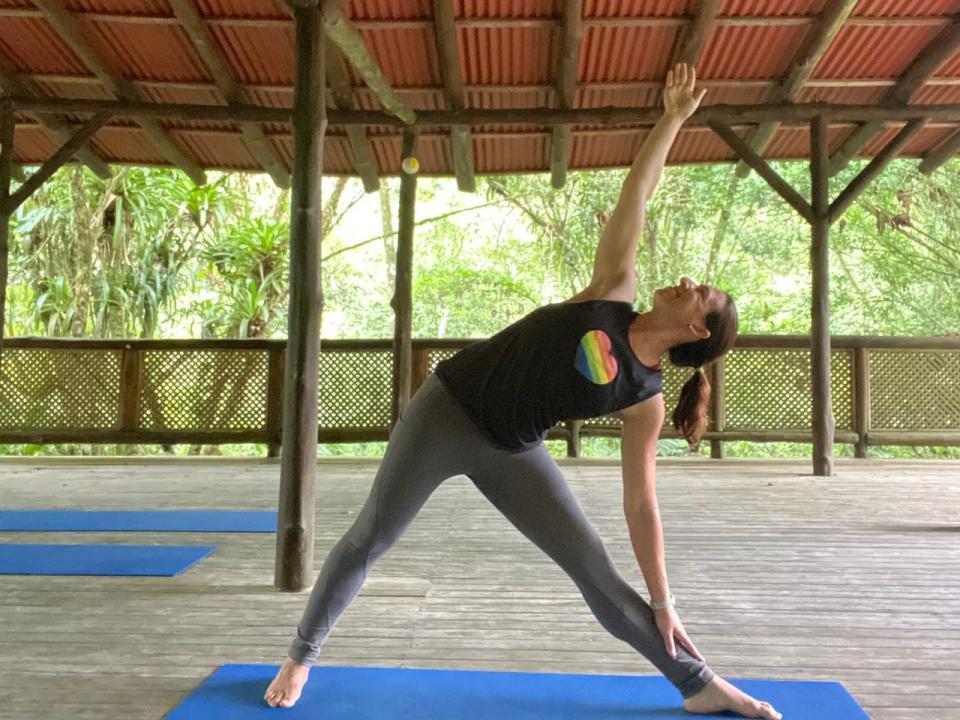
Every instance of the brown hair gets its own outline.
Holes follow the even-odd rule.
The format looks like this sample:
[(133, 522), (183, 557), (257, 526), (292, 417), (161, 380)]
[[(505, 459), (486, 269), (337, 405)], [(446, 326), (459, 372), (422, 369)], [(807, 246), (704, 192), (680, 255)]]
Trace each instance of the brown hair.
[(707, 313), (705, 317), (705, 325), (710, 332), (709, 338), (679, 344), (669, 349), (670, 363), (679, 367), (692, 367), (697, 369), (682, 387), (677, 404), (672, 414), (673, 426), (687, 441), (692, 453), (697, 450), (708, 423), (708, 402), (711, 388), (705, 373), (701, 371), (703, 365), (725, 354), (735, 342), (738, 331), (738, 313), (732, 297), (724, 292), (727, 301), (721, 308)]

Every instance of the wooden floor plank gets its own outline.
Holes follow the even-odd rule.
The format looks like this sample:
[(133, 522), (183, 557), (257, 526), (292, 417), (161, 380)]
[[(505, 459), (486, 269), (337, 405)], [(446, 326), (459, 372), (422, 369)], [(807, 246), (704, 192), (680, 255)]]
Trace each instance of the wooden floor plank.
[[(840, 681), (878, 720), (960, 718), (960, 542), (960, 462), (837, 459), (834, 478), (813, 477), (805, 460), (670, 460), (658, 464), (658, 491), (670, 584), (687, 631), (718, 675)], [(275, 539), (271, 534), (97, 533), (0, 533), (0, 543), (217, 544), (219, 551), (176, 578), (89, 578), (0, 576), (0, 720), (106, 720), (162, 717), (223, 663), (281, 663), (310, 592), (280, 593), (272, 586)], [(444, 482), (393, 548), (381, 558), (326, 642), (320, 664), (654, 675), (653, 665), (598, 624), (570, 579), (493, 508), (464, 475)], [(2, 508), (150, 509), (195, 508), (274, 509), (278, 492), (278, 461), (213, 460), (29, 459), (0, 459)], [(589, 460), (560, 460), (563, 472), (604, 541), (618, 570), (645, 599), (648, 595), (625, 528), (619, 465)], [(368, 496), (378, 462), (336, 458), (318, 464), (315, 572)]]

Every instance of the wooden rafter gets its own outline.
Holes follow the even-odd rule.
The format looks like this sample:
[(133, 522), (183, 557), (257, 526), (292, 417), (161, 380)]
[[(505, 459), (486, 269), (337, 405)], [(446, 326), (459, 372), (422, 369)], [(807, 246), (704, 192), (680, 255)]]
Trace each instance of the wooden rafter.
[(931, 174), (959, 151), (960, 151), (960, 130), (954, 132), (924, 155), (923, 159), (919, 166), (919, 170), (925, 174)]
[(699, 4), (699, 10), (683, 34), (683, 40), (679, 50), (676, 55), (676, 62), (696, 65), (710, 35), (717, 24), (717, 20), (720, 0), (702, 0)]
[(890, 162), (895, 159), (911, 139), (928, 123), (925, 117), (908, 122), (898, 134), (889, 142), (847, 186), (830, 205), (828, 216), (831, 223), (835, 222), (863, 191)]
[[(568, 110), (573, 106), (582, 37), (582, 0), (563, 0), (563, 6), (560, 30), (561, 38), (555, 85), (557, 107)], [(568, 162), (570, 139), (570, 125), (560, 124), (553, 127), (550, 148), (551, 185), (555, 188), (562, 188), (565, 184)]]
[[(50, 113), (36, 113), (36, 118), (47, 131), (61, 144), (67, 142), (71, 135), (71, 131), (64, 121), (54, 114)], [(109, 167), (94, 151), (88, 144), (80, 147), (76, 153), (76, 158), (85, 164), (98, 176), (103, 179), (109, 178), (112, 174)], [(6, 95), (14, 95), (27, 96), (33, 94), (27, 84), (14, 75), (0, 70), (0, 88)], [(21, 181), (26, 178), (16, 178)]]
[[(684, 124), (688, 127), (707, 124), (714, 120), (733, 125), (755, 124), (774, 120), (785, 123), (806, 123), (821, 115), (830, 122), (851, 124), (863, 121), (902, 122), (924, 116), (932, 122), (960, 124), (960, 104), (892, 106), (817, 103), (779, 104), (711, 105), (699, 108)], [(616, 107), (593, 108), (516, 108), (419, 111), (414, 125), (420, 127), (444, 127), (457, 124), (476, 125), (514, 124), (521, 125), (585, 124), (608, 127), (638, 127), (653, 126), (662, 113), (656, 108)], [(143, 116), (196, 120), (278, 122), (290, 122), (291, 109), (246, 105), (228, 106), (40, 97), (11, 97), (11, 101), (20, 112), (51, 111), (89, 114), (104, 111), (120, 117)], [(329, 125), (376, 125), (403, 127), (407, 124), (388, 112), (361, 110), (331, 110), (328, 114)]]
[[(943, 29), (924, 51), (914, 60), (900, 78), (898, 82), (886, 91), (880, 101), (880, 105), (887, 106), (907, 105), (911, 98), (944, 63), (960, 50), (960, 19)], [(877, 121), (869, 121), (860, 125), (846, 140), (838, 151), (831, 157), (829, 169), (832, 176), (844, 168), (860, 149), (870, 141), (882, 127)]]
[(762, 176), (775, 191), (803, 217), (809, 222), (813, 222), (813, 211), (810, 204), (757, 153), (738, 135), (728, 126), (721, 122), (713, 121), (709, 123), (711, 128), (740, 157)]
[[(845, 0), (841, 2), (829, 2), (815, 25), (810, 28), (785, 78), (773, 92), (769, 101), (777, 103), (786, 102), (795, 102), (801, 90), (810, 78), (816, 66), (848, 19), (857, 4), (858, 0)], [(780, 125), (777, 121), (760, 124), (748, 141), (750, 147), (761, 156)], [(741, 161), (737, 166), (735, 171), (738, 177), (746, 177), (749, 173), (749, 166)]]
[[(438, 50), (446, 100), (453, 109), (462, 109), (466, 106), (460, 67), (460, 58), (452, 5), (448, 0), (433, 0), (434, 31)], [(466, 192), (474, 192), (476, 188), (473, 158), (472, 142), (470, 128), (464, 125), (457, 125), (450, 128), (450, 139), (455, 173), (459, 190)]]
[[(366, 192), (376, 192), (380, 186), (377, 164), (365, 128), (358, 126), (349, 126), (346, 130), (354, 167), (362, 181)], [(355, 106), (355, 99), (342, 53), (333, 43), (325, 43), (325, 49), (327, 82), (329, 86), (335, 107), (344, 110), (352, 110)]]
[(363, 78), (368, 87), (375, 93), (385, 110), (409, 125), (416, 121), (417, 113), (398, 96), (385, 77), (379, 65), (367, 49), (362, 37), (341, 12), (325, 13), (325, 28), (327, 37), (338, 46), (344, 55)]
[[(140, 100), (140, 95), (134, 85), (125, 79), (114, 74), (103, 61), (80, 27), (75, 16), (68, 10), (62, 0), (34, 0), (36, 5), (43, 11), (44, 16), (59, 36), (101, 81), (107, 90), (122, 100), (135, 101)], [(196, 161), (186, 155), (156, 120), (150, 117), (141, 116), (135, 118), (137, 122), (145, 131), (153, 144), (169, 161), (182, 170), (197, 184), (204, 184), (206, 180), (205, 174)]]
[(12, 213), (34, 192), (75, 154), (78, 148), (82, 147), (104, 124), (110, 117), (109, 113), (104, 112), (96, 115), (88, 121), (75, 133), (37, 170), (29, 177), (25, 181), (14, 193), (10, 194), (0, 212), (7, 213)]
[[(217, 87), (223, 95), (229, 105), (244, 101), (244, 93), (223, 60), (217, 47), (213, 36), (193, 4), (193, 0), (170, 0), (171, 6), (192, 44), (210, 73)], [(284, 163), (259, 125), (252, 122), (241, 122), (240, 127), (245, 146), (265, 171), (269, 173), (276, 185), (286, 189), (290, 184), (290, 175)]]
[[(853, 16), (848, 24), (854, 27), (884, 28), (893, 27), (916, 28), (945, 26), (954, 20), (950, 14), (925, 14), (920, 15), (872, 16)], [(719, 27), (801, 27), (816, 24), (819, 15), (738, 15), (721, 15), (716, 22)], [(584, 19), (585, 27), (667, 28), (688, 26), (691, 18), (680, 16), (647, 16), (634, 17), (592, 17)], [(481, 17), (465, 18), (457, 24), (466, 29), (519, 28), (534, 28), (538, 29), (555, 27), (559, 22), (553, 17)], [(98, 22), (163, 26), (177, 23), (171, 17), (153, 12), (127, 12), (114, 11), (84, 12), (86, 18)], [(210, 18), (210, 24), (220, 27), (243, 28), (289, 28), (289, 22), (278, 15), (265, 17), (238, 15)], [(376, 18), (372, 19), (357, 19), (352, 22), (357, 29), (383, 30), (388, 27), (392, 29), (427, 31), (432, 26), (432, 20), (417, 18)], [(0, 17), (33, 18), (43, 16), (34, 7), (0, 7)], [(324, 12), (333, 12), (325, 8)]]

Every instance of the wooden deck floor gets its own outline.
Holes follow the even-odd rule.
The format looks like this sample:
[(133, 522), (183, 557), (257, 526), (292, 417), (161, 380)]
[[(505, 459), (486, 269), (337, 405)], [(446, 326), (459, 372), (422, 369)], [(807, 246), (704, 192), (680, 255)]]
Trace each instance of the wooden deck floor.
[[(960, 719), (960, 463), (839, 460), (835, 478), (813, 478), (807, 461), (663, 461), (659, 465), (658, 492), (664, 525), (669, 578), (687, 631), (713, 669), (722, 676), (840, 680), (876, 720)], [(281, 594), (272, 587), (275, 540), (273, 534), (0, 533), (0, 542), (218, 543), (219, 551), (177, 578), (93, 578), (0, 576), (0, 717), (4, 720), (160, 719), (222, 663), (281, 663), (309, 593)], [(379, 562), (326, 643), (320, 663), (559, 672), (654, 674), (654, 666), (597, 624), (572, 582), (499, 514), (463, 475), (442, 484), (395, 546)], [(84, 461), (19, 461), (0, 460), (0, 506), (7, 508), (275, 508), (280, 466), (268, 461), (167, 461), (131, 464)], [(560, 461), (566, 475), (622, 572), (646, 598), (646, 588), (630, 546), (620, 507), (620, 466), (585, 460)], [(366, 498), (377, 461), (322, 461), (318, 475), (316, 570)]]

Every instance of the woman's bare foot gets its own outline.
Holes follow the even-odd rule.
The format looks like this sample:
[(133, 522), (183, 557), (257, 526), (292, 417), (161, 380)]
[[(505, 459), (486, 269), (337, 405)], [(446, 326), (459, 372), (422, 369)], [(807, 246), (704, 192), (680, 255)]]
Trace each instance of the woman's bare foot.
[(271, 707), (281, 707), (288, 708), (293, 706), (301, 696), (302, 690), (308, 679), (310, 668), (287, 658), (265, 693), (264, 698)]
[(761, 718), (765, 720), (780, 720), (782, 714), (775, 710), (769, 703), (756, 700), (720, 677), (716, 676), (700, 692), (684, 701), (684, 707), (688, 712), (703, 714), (716, 713), (727, 710), (737, 713), (744, 717), (751, 718)]

